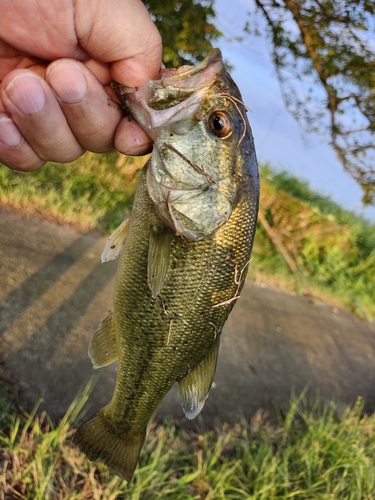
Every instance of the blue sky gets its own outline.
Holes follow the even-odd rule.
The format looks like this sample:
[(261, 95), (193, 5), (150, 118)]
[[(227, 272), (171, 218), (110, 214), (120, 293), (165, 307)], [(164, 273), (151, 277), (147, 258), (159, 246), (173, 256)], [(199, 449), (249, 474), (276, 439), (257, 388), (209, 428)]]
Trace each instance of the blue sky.
[[(273, 166), (290, 172), (300, 178), (308, 180), (311, 187), (324, 195), (328, 195), (343, 207), (364, 215), (369, 219), (375, 220), (375, 207), (365, 209), (361, 202), (361, 189), (344, 171), (335, 154), (322, 136), (304, 133), (292, 116), (285, 110), (279, 85), (269, 53), (269, 45), (263, 37), (250, 37), (242, 42), (220, 40), (217, 45), (222, 51), (225, 59), (229, 61), (234, 68), (231, 74), (240, 89), (245, 103), (251, 110), (248, 115), (253, 132), (259, 163), (269, 162)], [(229, 39), (241, 34), (241, 29), (246, 19), (246, 13), (254, 3), (250, 0), (216, 0), (215, 7), (217, 14), (216, 25)]]

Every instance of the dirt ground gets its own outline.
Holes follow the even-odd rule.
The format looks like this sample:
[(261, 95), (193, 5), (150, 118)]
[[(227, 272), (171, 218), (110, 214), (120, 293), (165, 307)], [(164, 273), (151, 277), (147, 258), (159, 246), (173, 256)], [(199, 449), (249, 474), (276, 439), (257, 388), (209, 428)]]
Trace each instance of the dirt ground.
[[(116, 375), (116, 365), (93, 371), (87, 352), (89, 340), (110, 307), (116, 263), (100, 264), (100, 255), (105, 240), (94, 234), (81, 234), (72, 228), (53, 224), (35, 216), (28, 216), (6, 207), (0, 207), (0, 359), (5, 377), (18, 385), (20, 400), (29, 410), (42, 395), (42, 405), (54, 419), (61, 417), (80, 388), (94, 375), (100, 376), (90, 400), (90, 413), (110, 400)], [(318, 394), (323, 402), (335, 402), (341, 408), (363, 396), (368, 411), (375, 411), (375, 325), (367, 323), (348, 313), (318, 301), (285, 293), (264, 284), (248, 282), (224, 330), (214, 386), (202, 413), (203, 421), (209, 425), (216, 420), (235, 422), (243, 415), (249, 418), (260, 408), (273, 413), (276, 408), (286, 408), (292, 392), (298, 394), (307, 387), (309, 395)], [(171, 415), (181, 419), (183, 414), (173, 389), (163, 401), (159, 409), (159, 416)]]

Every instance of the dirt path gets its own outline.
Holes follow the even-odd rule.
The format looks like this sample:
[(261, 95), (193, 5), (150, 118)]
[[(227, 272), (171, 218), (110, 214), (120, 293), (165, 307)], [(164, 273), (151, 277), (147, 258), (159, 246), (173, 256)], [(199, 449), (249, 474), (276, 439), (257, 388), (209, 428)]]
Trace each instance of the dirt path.
[[(92, 411), (110, 400), (117, 368), (110, 366), (98, 371), (93, 371), (87, 352), (89, 340), (111, 305), (111, 294), (116, 263), (100, 264), (100, 254), (105, 241), (94, 234), (83, 235), (68, 227), (58, 226), (35, 217), (29, 217), (0, 206), (0, 355), (5, 375), (19, 381), (21, 401), (29, 408), (43, 395), (43, 405), (54, 418), (62, 415), (77, 392), (93, 374), (101, 374), (91, 399)], [(370, 325), (345, 312), (321, 303), (248, 282), (224, 330), (215, 384), (203, 412), (203, 418), (208, 424), (216, 418), (237, 421), (241, 410), (248, 418), (259, 408), (270, 410), (276, 405), (282, 408), (287, 406), (292, 390), (298, 394), (308, 385), (312, 394), (319, 393), (323, 401), (334, 401), (340, 405), (355, 402), (358, 396), (365, 397), (367, 410), (375, 411), (375, 325)], [(182, 417), (182, 412), (173, 390), (162, 403), (159, 414)]]

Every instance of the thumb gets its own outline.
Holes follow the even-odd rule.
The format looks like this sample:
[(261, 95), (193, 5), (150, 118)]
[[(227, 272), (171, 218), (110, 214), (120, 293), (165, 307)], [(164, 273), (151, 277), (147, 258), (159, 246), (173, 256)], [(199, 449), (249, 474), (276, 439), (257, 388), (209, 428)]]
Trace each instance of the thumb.
[(160, 34), (152, 21), (148, 12), (141, 0), (94, 0), (75, 0), (75, 17), (76, 33), (81, 47), (95, 59), (111, 64), (111, 77), (118, 82), (131, 87), (140, 85), (149, 79), (156, 79), (161, 67), (162, 47)]

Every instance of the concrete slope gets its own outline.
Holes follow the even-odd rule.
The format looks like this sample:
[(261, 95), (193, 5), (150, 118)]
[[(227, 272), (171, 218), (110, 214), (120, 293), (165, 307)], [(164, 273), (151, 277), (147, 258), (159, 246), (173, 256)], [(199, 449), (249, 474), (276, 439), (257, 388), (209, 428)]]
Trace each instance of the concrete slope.
[[(56, 225), (36, 217), (30, 217), (0, 206), (0, 355), (5, 376), (19, 382), (21, 402), (30, 409), (42, 394), (43, 406), (53, 418), (61, 417), (78, 391), (94, 375), (101, 375), (90, 400), (90, 413), (110, 400), (116, 375), (116, 365), (93, 371), (87, 352), (89, 340), (110, 307), (116, 263), (100, 264), (100, 255), (105, 240), (93, 234), (81, 234), (72, 228)], [(334, 401), (342, 406), (356, 401), (358, 396), (365, 398), (368, 411), (375, 410), (375, 327), (347, 313), (315, 300), (293, 296), (266, 286), (248, 282), (224, 330), (215, 383), (203, 412), (203, 418), (209, 424), (217, 418), (228, 421), (237, 421), (242, 411), (248, 418), (261, 408), (271, 412), (276, 407), (283, 408), (287, 406), (292, 391), (298, 394), (307, 386), (311, 394), (319, 393), (323, 401)], [(160, 405), (159, 416), (172, 415), (179, 418), (183, 415), (175, 394), (172, 390)]]

